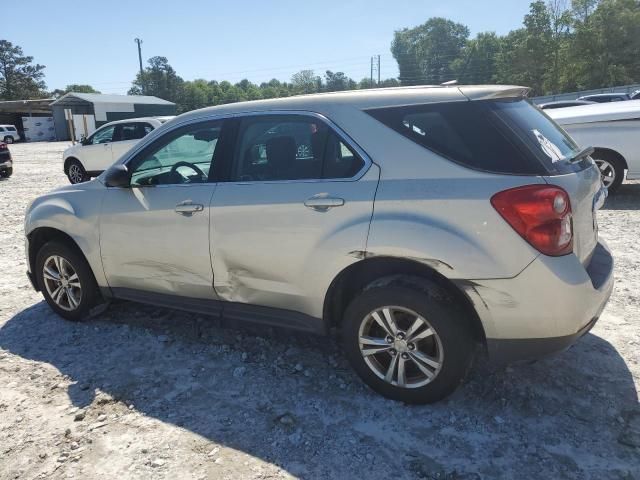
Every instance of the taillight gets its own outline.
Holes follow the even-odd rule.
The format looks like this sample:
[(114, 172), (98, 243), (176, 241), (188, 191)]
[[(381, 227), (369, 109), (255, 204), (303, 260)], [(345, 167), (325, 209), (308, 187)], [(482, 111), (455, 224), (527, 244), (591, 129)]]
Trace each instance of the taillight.
[(7, 150), (8, 148), (7, 144), (3, 143), (0, 143), (0, 150)]
[(570, 200), (566, 191), (556, 186), (542, 185), (528, 185), (503, 191), (496, 194), (491, 198), (491, 204), (517, 233), (541, 253), (551, 256), (559, 256), (571, 253), (573, 249), (573, 230)]

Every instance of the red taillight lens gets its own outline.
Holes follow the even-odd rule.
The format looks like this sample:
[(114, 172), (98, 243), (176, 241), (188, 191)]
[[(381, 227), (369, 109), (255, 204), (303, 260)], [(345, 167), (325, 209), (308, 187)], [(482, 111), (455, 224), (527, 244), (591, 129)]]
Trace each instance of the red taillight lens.
[(556, 186), (540, 185), (529, 185), (503, 191), (496, 194), (491, 198), (491, 204), (517, 233), (541, 253), (551, 256), (559, 256), (571, 253), (573, 249), (573, 230), (570, 200), (567, 193), (562, 189)]
[(4, 150), (8, 149), (7, 144), (3, 143), (0, 143), (0, 150)]

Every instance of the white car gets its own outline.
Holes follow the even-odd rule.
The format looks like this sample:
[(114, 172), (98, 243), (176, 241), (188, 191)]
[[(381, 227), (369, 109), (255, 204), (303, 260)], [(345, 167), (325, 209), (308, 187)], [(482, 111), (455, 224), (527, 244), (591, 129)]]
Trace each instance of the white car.
[(563, 127), (578, 144), (583, 147), (591, 146), (595, 148), (595, 152), (591, 155), (600, 169), (604, 185), (612, 193), (621, 185), (627, 170), (626, 178), (630, 180), (640, 179), (640, 100), (629, 100), (631, 101), (603, 103), (550, 110), (544, 110), (547, 114)]
[(144, 137), (151, 132), (173, 117), (145, 117), (114, 121), (103, 125), (91, 135), (80, 142), (65, 150), (63, 154), (64, 171), (72, 184), (83, 182), (99, 175)]
[(20, 137), (15, 126), (13, 125), (0, 125), (0, 141), (4, 141), (5, 143), (10, 144), (19, 141)]

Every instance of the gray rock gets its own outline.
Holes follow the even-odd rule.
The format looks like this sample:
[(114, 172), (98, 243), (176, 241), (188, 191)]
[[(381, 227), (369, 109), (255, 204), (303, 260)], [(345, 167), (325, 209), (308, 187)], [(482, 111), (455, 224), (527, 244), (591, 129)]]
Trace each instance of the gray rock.
[(74, 421), (81, 421), (85, 419), (86, 413), (83, 411), (79, 411), (74, 417)]
[(236, 367), (233, 371), (233, 376), (236, 378), (240, 378), (244, 376), (246, 372), (246, 367), (240, 366), (242, 367)]

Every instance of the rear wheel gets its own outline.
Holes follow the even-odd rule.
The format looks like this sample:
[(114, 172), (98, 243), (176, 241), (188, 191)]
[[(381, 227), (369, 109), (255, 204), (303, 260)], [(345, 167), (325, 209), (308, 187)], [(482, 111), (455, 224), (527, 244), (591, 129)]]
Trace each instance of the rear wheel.
[(68, 163), (67, 170), (67, 175), (70, 182), (74, 184), (85, 182), (90, 179), (81, 163), (77, 160), (73, 159)]
[(471, 331), (460, 309), (454, 304), (451, 296), (437, 285), (425, 280), (402, 277), (390, 283), (376, 281), (377, 286), (366, 289), (352, 301), (345, 313), (343, 331), (343, 345), (346, 355), (354, 369), (364, 382), (377, 392), (389, 398), (409, 403), (429, 403), (438, 401), (452, 393), (463, 380), (471, 363), (475, 346)]
[(13, 172), (13, 168), (11, 167), (0, 171), (0, 177), (7, 178), (11, 176)]
[(4, 142), (8, 144), (10, 144), (14, 143), (14, 140), (12, 136), (5, 136), (4, 138)]
[(596, 151), (592, 156), (600, 172), (603, 184), (607, 188), (610, 193), (614, 193), (622, 183), (624, 179), (624, 164), (620, 159), (613, 155), (603, 152)]
[(84, 257), (75, 249), (57, 241), (50, 241), (41, 248), (36, 257), (35, 272), (39, 287), (46, 301), (54, 311), (67, 320), (78, 321), (83, 320), (99, 299), (98, 289), (92, 272)]

